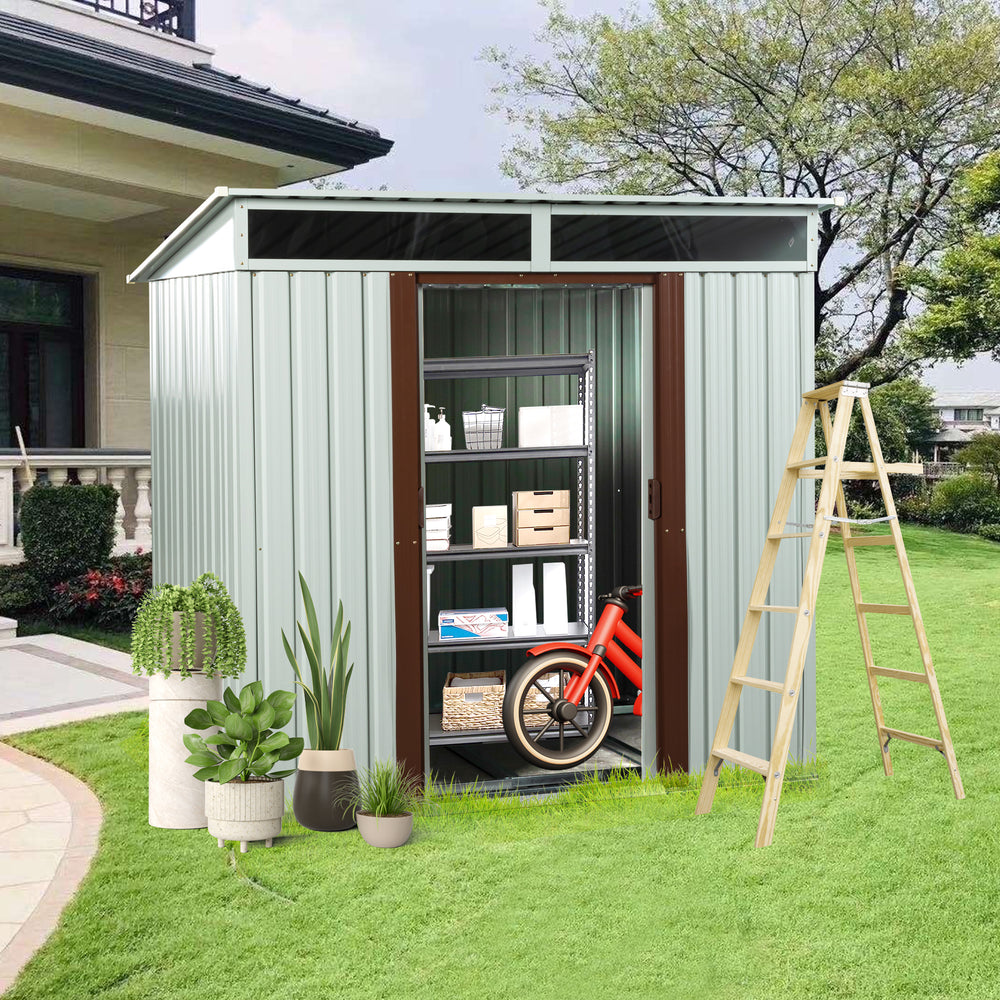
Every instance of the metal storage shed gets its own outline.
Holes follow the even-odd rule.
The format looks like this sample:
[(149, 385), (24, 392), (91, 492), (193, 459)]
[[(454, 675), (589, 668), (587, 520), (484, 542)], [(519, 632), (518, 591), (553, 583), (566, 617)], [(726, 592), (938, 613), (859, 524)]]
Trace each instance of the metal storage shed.
[[(393, 754), (424, 770), (428, 760), (428, 637), (424, 590), (422, 411), (425, 340), (471, 336), (483, 354), (562, 354), (587, 337), (608, 339), (608, 364), (626, 369), (597, 420), (615, 455), (629, 433), (634, 459), (627, 483), (609, 480), (605, 522), (639, 548), (645, 584), (643, 766), (702, 767), (706, 758), (802, 392), (812, 387), (817, 217), (832, 201), (800, 199), (501, 196), (490, 198), (378, 193), (239, 191), (219, 189), (130, 276), (150, 284), (152, 449), (157, 487), (154, 538), (156, 580), (185, 583), (209, 569), (226, 581), (246, 621), (251, 673), (271, 688), (292, 686), (279, 633), (292, 634), (299, 607), (297, 572), (310, 582), (325, 633), (341, 598), (353, 623), (354, 674), (344, 738), (362, 764)], [(741, 708), (733, 745), (766, 757), (776, 708), (765, 691), (749, 691)], [(767, 621), (752, 672), (764, 677), (783, 677), (791, 623)], [(809, 657), (792, 754), (803, 759), (815, 752), (814, 662)], [(788, 604), (799, 590), (804, 552), (790, 548), (777, 570), (771, 601)], [(797, 519), (809, 520), (809, 498), (801, 496)]]

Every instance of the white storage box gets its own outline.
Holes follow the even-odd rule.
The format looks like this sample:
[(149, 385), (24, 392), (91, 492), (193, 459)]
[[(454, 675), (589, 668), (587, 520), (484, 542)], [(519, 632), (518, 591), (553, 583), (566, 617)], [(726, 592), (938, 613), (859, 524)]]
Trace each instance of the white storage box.
[(474, 549), (507, 547), (508, 542), (508, 510), (506, 506), (473, 506), (472, 511), (472, 543)]

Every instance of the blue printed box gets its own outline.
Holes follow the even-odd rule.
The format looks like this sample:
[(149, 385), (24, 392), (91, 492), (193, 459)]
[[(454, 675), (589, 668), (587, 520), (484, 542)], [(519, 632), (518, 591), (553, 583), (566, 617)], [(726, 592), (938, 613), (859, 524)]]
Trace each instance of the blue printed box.
[(452, 610), (439, 612), (438, 618), (440, 639), (444, 641), (453, 640), (503, 639), (508, 637), (509, 629), (509, 615), (506, 607), (486, 609)]

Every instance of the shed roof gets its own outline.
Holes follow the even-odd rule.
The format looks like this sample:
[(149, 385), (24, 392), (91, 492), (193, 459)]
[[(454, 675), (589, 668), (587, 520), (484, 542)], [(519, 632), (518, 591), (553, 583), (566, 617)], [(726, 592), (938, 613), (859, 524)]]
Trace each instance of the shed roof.
[(47, 24), (0, 12), (0, 81), (87, 104), (349, 168), (386, 154), (393, 145), (375, 129), (348, 117), (343, 117), (206, 63), (191, 65), (166, 59)]
[(674, 196), (623, 196), (592, 194), (551, 194), (533, 193), (459, 194), (377, 191), (270, 189), (239, 189), (220, 187), (128, 276), (131, 282), (147, 280), (213, 218), (236, 199), (315, 202), (320, 201), (414, 203), (505, 205), (547, 205), (614, 206), (704, 208), (709, 214), (729, 209), (770, 209), (780, 208), (798, 214), (844, 205), (844, 198), (780, 198), (678, 195)]

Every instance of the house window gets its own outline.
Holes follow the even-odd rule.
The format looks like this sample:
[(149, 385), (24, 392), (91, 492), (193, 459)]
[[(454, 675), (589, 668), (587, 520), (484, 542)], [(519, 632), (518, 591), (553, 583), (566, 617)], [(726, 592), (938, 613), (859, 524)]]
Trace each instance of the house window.
[(954, 414), (955, 421), (972, 422), (981, 422), (983, 418), (983, 408), (966, 408), (964, 409), (955, 409)]
[(257, 259), (311, 259), (352, 260), (531, 261), (531, 216), (527, 213), (510, 214), (426, 212), (250, 210), (249, 215), (249, 257)]
[(551, 257), (553, 261), (577, 262), (582, 261), (775, 261), (803, 261), (807, 259), (807, 223), (805, 218), (766, 216), (736, 216), (553, 214), (551, 221)]
[(65, 448), (84, 446), (83, 393), (83, 279), (78, 276), (0, 267), (0, 447), (14, 447), (17, 443), (15, 425), (20, 427), (26, 446), (36, 448)]

